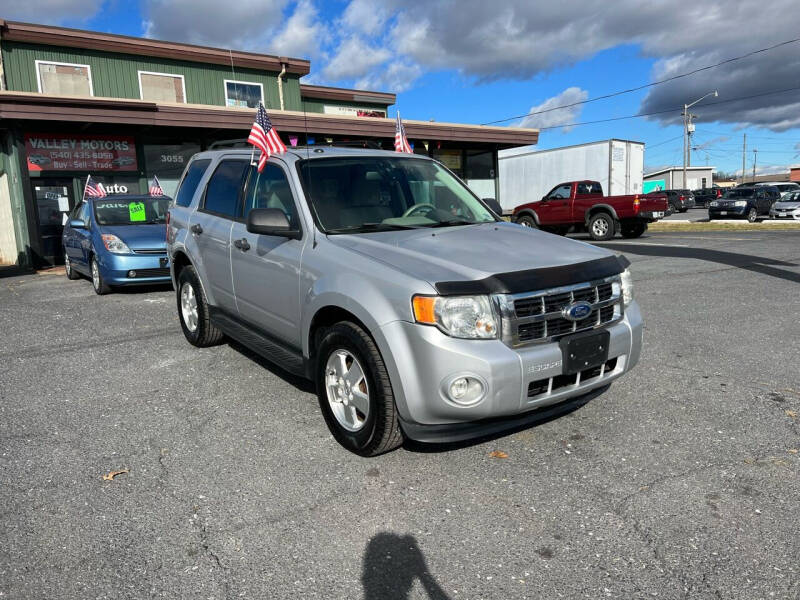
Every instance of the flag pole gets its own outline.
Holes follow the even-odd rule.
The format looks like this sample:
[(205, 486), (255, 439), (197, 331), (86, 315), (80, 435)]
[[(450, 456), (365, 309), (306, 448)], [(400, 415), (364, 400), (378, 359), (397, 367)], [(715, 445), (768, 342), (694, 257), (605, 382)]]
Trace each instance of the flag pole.
[(88, 182), (90, 179), (91, 175), (89, 174), (87, 177), (83, 191), (81, 201), (84, 201), (86, 196), (86, 190), (88, 186)]

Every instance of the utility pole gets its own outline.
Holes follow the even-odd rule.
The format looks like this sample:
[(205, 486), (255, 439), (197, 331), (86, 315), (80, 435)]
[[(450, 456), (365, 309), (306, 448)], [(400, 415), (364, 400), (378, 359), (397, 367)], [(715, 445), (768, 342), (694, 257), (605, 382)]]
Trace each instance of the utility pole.
[(687, 162), (689, 151), (689, 129), (691, 125), (691, 116), (688, 111), (693, 106), (709, 96), (713, 95), (715, 97), (719, 96), (716, 90), (709, 93), (689, 104), (684, 104), (683, 117), (684, 128), (683, 143), (683, 177), (682, 188), (688, 188), (687, 179)]
[(741, 170), (742, 176), (741, 183), (744, 184), (745, 179), (746, 157), (746, 133), (744, 133), (743, 136), (742, 160), (742, 172)]
[(754, 154), (753, 171), (753, 179), (752, 183), (755, 183), (756, 174), (757, 154), (758, 150), (754, 148), (753, 150)]

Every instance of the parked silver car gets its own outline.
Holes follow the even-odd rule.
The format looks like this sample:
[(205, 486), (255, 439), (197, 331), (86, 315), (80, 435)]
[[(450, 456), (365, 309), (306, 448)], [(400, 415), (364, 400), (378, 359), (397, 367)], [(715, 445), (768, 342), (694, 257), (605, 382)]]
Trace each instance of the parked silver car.
[(789, 193), (773, 204), (770, 210), (770, 217), (776, 219), (783, 219), (800, 220), (800, 191), (795, 191)]
[(426, 157), (382, 151), (311, 147), (272, 157), (261, 174), (250, 164), (250, 150), (216, 150), (195, 155), (184, 173), (168, 220), (168, 247), (180, 323), (188, 342), (205, 347), (230, 336), (288, 371), (314, 380), (322, 412), (334, 437), (347, 448), (362, 455), (374, 455), (396, 448), (405, 437), (427, 442), (460, 440), (501, 431), (541, 419), (548, 407), (572, 399), (575, 405), (599, 394), (638, 362), (644, 326), (632, 290), (627, 260), (599, 247), (504, 222), (442, 165)]

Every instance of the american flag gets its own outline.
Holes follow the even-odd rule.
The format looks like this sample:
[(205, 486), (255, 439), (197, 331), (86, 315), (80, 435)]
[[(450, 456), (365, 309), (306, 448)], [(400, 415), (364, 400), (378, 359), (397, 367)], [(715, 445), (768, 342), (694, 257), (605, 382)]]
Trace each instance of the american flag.
[(272, 124), (264, 107), (263, 103), (259, 103), (255, 120), (252, 127), (247, 142), (261, 150), (261, 155), (258, 162), (257, 168), (258, 172), (262, 171), (268, 159), (271, 154), (278, 154), (286, 152), (286, 148)]
[(160, 184), (158, 180), (155, 174), (149, 186), (149, 194), (152, 196), (165, 196), (163, 189)]
[(396, 130), (394, 144), (396, 152), (407, 153), (414, 153), (408, 142), (399, 112), (396, 114)]
[(87, 197), (105, 197), (107, 194), (102, 184), (103, 183), (96, 182), (92, 179), (91, 175), (88, 175), (84, 191), (83, 197), (84, 201)]

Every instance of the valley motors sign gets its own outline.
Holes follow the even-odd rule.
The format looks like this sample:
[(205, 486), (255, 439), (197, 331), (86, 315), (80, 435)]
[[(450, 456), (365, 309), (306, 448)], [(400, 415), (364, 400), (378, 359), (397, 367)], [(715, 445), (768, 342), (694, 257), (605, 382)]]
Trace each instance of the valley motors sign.
[(126, 136), (47, 134), (26, 134), (24, 137), (29, 171), (138, 171), (134, 137)]

